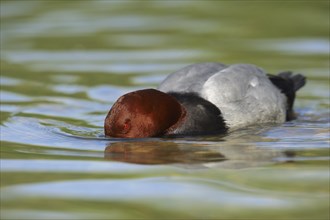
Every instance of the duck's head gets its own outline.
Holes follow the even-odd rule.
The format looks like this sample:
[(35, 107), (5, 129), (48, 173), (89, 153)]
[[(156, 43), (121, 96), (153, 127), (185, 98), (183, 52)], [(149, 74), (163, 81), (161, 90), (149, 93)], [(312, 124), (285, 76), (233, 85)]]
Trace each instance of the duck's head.
[(167, 94), (154, 89), (147, 89), (143, 90), (140, 90), (123, 95), (116, 101), (105, 118), (104, 129), (106, 136), (128, 138), (139, 138), (160, 136), (165, 134), (178, 123), (185, 116), (185, 110), (177, 100), (171, 96)]

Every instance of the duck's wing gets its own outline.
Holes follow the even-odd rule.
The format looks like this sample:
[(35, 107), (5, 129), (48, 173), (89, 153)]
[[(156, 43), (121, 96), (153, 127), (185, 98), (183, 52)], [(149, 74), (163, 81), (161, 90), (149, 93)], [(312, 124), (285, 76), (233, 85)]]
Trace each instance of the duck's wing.
[(253, 65), (245, 64), (236, 64), (228, 67), (211, 76), (203, 85), (201, 93), (202, 97), (216, 105), (220, 110), (229, 127), (233, 129), (255, 124), (271, 122), (285, 122), (286, 106), (286, 98), (271, 82), (263, 70)]
[(176, 92), (187, 93), (192, 92), (200, 94), (202, 88), (205, 82), (213, 75), (218, 72), (227, 67), (225, 64), (219, 63), (200, 63), (196, 64), (193, 64), (185, 67), (171, 74), (158, 86), (158, 90), (165, 92)]

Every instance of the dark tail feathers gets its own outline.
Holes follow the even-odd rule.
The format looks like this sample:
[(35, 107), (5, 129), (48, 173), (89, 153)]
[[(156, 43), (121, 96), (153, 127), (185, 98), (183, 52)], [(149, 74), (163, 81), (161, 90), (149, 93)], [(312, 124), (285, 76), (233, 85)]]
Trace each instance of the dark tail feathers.
[(281, 78), (292, 81), (294, 86), (294, 91), (297, 91), (305, 85), (306, 81), (306, 77), (300, 74), (298, 74), (292, 75), (292, 72), (290, 71), (285, 71), (287, 72), (282, 72), (277, 75), (281, 77)]
[(268, 76), (270, 80), (280, 91), (286, 95), (287, 99), (287, 114), (286, 119), (287, 121), (292, 120), (296, 118), (293, 110), (293, 106), (295, 98), (296, 91), (297, 91), (305, 85), (306, 81), (306, 77), (300, 74), (294, 74), (293, 75), (291, 71), (285, 71), (287, 72), (282, 72), (277, 75), (274, 75), (268, 74)]

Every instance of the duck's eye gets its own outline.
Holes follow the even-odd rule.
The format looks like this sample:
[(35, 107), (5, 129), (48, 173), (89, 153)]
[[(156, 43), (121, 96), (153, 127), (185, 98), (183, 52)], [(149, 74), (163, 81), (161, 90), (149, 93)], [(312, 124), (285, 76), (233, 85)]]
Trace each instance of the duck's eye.
[(123, 131), (123, 133), (127, 133), (129, 131), (130, 127), (130, 120), (128, 119), (126, 119), (123, 125), (122, 133)]
[(126, 130), (130, 127), (129, 126), (126, 122), (123, 126), (123, 129)]

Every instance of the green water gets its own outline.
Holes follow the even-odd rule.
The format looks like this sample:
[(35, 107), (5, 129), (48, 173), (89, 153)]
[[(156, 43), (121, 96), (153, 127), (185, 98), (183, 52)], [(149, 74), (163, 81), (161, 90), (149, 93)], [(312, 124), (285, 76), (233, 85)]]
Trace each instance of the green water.
[[(8, 1), (1, 0), (1, 7), (1, 178), (0, 198), (2, 219), (329, 219), (329, 5), (329, 1), (105, 1)], [(191, 137), (174, 139), (151, 138), (130, 140), (124, 139), (111, 139), (103, 137), (103, 119), (115, 100), (124, 93), (141, 88), (155, 87), (169, 74), (190, 63), (213, 61), (227, 63), (253, 63), (272, 73), (288, 70), (302, 73), (308, 77), (307, 85), (298, 93), (296, 102), (297, 120), (280, 125), (255, 127), (237, 131), (226, 136)]]

